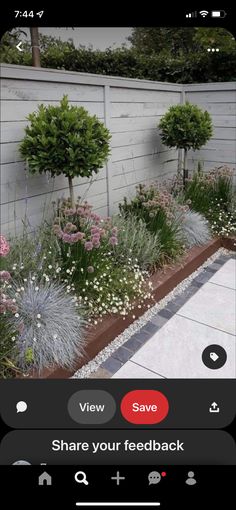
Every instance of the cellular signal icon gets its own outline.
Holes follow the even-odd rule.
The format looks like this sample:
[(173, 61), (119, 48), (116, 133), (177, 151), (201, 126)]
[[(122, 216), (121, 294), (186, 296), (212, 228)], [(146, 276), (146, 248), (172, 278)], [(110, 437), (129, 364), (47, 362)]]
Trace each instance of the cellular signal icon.
[(186, 18), (193, 18), (197, 17), (197, 11), (193, 11), (195, 12), (189, 13), (186, 14)]
[(203, 11), (199, 11), (199, 13), (202, 17), (206, 17), (209, 13), (208, 11), (202, 10)]

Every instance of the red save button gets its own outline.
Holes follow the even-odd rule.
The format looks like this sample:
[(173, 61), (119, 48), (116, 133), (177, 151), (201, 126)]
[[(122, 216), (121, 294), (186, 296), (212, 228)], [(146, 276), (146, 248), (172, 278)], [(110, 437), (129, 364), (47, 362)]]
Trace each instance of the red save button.
[(121, 412), (123, 417), (129, 422), (135, 424), (155, 424), (160, 422), (165, 419), (168, 413), (169, 409), (169, 404), (167, 399), (164, 394), (158, 391), (154, 390), (135, 390), (126, 394), (123, 398), (121, 404)]

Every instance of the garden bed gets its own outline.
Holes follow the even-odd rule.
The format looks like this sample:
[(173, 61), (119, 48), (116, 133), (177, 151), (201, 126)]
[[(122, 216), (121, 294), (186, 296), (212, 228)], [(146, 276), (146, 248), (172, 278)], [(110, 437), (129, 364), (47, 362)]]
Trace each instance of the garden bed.
[[(211, 241), (207, 244), (203, 246), (196, 246), (189, 250), (187, 254), (177, 264), (169, 266), (163, 269), (156, 271), (150, 278), (153, 288), (152, 294), (156, 303), (164, 297), (183, 280), (189, 276), (222, 246), (227, 249), (236, 251), (235, 238), (219, 238)], [(86, 339), (85, 356), (79, 359), (73, 370), (66, 370), (59, 367), (49, 370), (43, 370), (40, 374), (35, 371), (29, 375), (32, 378), (68, 378), (86, 363), (92, 359), (105, 347), (129, 326), (133, 322), (143, 314), (147, 307), (137, 308), (126, 318), (114, 316), (105, 317), (97, 326), (92, 326), (88, 328)], [(148, 302), (153, 305), (153, 299)]]

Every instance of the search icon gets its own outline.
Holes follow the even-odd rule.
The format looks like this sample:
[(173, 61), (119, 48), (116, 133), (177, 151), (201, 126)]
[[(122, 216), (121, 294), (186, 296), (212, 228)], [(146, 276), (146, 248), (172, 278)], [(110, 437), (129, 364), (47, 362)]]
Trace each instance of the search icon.
[(77, 471), (79, 472), (76, 472), (75, 477), (75, 481), (78, 483), (84, 483), (86, 485), (90, 484), (89, 483), (86, 478), (86, 476), (85, 472), (81, 471)]

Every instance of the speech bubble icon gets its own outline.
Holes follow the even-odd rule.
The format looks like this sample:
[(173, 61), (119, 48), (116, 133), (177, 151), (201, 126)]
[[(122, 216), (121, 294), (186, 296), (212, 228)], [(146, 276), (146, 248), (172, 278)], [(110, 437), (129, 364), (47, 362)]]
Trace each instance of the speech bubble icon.
[(149, 484), (149, 485), (153, 484), (157, 484), (159, 483), (161, 479), (161, 475), (160, 473), (156, 471), (151, 471), (153, 472), (150, 472), (148, 476)]
[(17, 414), (18, 413), (22, 413), (26, 411), (27, 409), (27, 403), (24, 401), (19, 401), (16, 405)]

